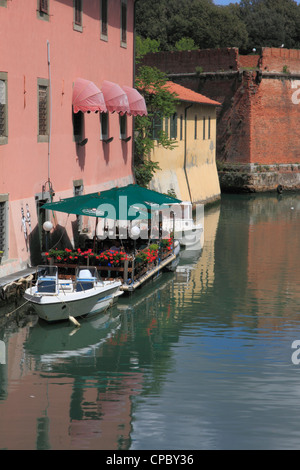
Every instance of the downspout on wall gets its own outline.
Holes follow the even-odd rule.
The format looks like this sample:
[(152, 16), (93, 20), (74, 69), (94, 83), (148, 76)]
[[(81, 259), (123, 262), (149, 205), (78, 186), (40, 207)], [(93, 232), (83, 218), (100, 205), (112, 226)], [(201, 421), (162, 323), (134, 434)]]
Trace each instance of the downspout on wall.
[[(133, 85), (132, 83), (133, 89), (135, 85), (136, 69), (135, 61), (136, 49), (136, 5), (138, 1), (139, 0), (134, 0), (134, 8), (133, 29)], [(132, 162), (131, 166), (132, 168), (132, 172), (133, 182), (136, 183), (134, 167), (134, 161), (135, 141), (134, 131), (135, 127), (135, 116), (132, 116), (132, 134), (133, 132), (132, 141)]]
[(193, 103), (184, 108), (185, 116), (185, 133), (184, 152), (184, 168), (185, 176), (189, 194), (190, 200), (192, 202), (191, 190), (190, 187), (187, 172), (186, 166), (187, 148), (187, 112), (193, 105)]

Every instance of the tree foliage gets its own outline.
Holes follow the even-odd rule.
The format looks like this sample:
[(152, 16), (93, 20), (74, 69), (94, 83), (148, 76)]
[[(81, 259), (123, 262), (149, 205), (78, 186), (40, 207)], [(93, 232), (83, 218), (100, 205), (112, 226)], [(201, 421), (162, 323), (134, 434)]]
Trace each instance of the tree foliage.
[(283, 45), (287, 48), (300, 48), (300, 6), (293, 0), (241, 0), (240, 9), (240, 17), (246, 26), (248, 33), (249, 43), (255, 47), (280, 47)]
[(135, 135), (134, 158), (135, 177), (138, 184), (147, 187), (155, 172), (160, 169), (158, 163), (154, 162), (149, 159), (150, 154), (156, 142), (166, 148), (171, 150), (174, 146), (174, 140), (170, 140), (168, 136), (164, 131), (160, 131), (157, 141), (153, 139), (153, 123), (156, 118), (169, 117), (175, 113), (176, 109), (176, 95), (169, 92), (165, 86), (167, 79), (166, 75), (154, 67), (143, 66), (138, 69), (138, 74), (136, 78), (135, 85), (144, 97), (146, 103), (148, 114), (147, 116), (137, 116), (135, 119)]
[(267, 47), (280, 47), (283, 43), (286, 48), (300, 48), (300, 5), (294, 0), (243, 0), (239, 3), (232, 3), (226, 6), (215, 5), (212, 0), (154, 0), (138, 0), (137, 5), (137, 31), (141, 39), (148, 39), (159, 41), (159, 50), (190, 49), (197, 48), (238, 47), (242, 53), (250, 52), (254, 48)]
[(183, 50), (191, 50), (198, 49), (198, 48), (195, 44), (193, 39), (192, 38), (184, 37), (180, 39), (175, 43), (175, 49), (180, 51)]
[(136, 48), (136, 61), (139, 62), (139, 59), (145, 55), (146, 54), (151, 52), (156, 53), (154, 52), (159, 52), (160, 48), (160, 41), (155, 39), (146, 38), (144, 39), (140, 36), (137, 35), (136, 38), (136, 44), (135, 42)]

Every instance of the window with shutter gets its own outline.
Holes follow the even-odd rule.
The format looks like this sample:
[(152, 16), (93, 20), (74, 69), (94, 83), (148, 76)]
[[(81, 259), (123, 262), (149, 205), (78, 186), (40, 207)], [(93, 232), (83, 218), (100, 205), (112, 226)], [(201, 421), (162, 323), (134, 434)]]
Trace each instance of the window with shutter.
[(119, 118), (120, 130), (120, 139), (125, 139), (127, 136), (127, 116), (125, 115), (121, 116), (120, 114)]
[(108, 31), (108, 4), (107, 0), (102, 0), (101, 3), (101, 38), (103, 39), (107, 39)]
[(7, 144), (8, 140), (8, 115), (7, 94), (7, 73), (1, 72), (0, 73), (0, 145)]
[(175, 113), (171, 116), (170, 125), (170, 138), (172, 139), (176, 139), (177, 137), (177, 113)]
[(74, 5), (74, 20), (75, 24), (81, 26), (82, 24), (82, 0), (75, 0)]
[(127, 40), (127, 0), (121, 0), (121, 44), (122, 46), (126, 46)]
[(163, 121), (160, 115), (155, 115), (153, 121), (153, 126), (152, 130), (153, 130), (152, 136), (153, 140), (159, 140), (159, 137), (160, 139), (163, 128)]
[(5, 204), (7, 203), (1, 202), (0, 203), (0, 251), (5, 251)]
[(38, 142), (48, 142), (49, 136), (49, 81), (46, 79), (38, 79)]
[(50, 20), (49, 11), (49, 0), (37, 0), (37, 18), (44, 21), (48, 21)]
[(48, 0), (40, 0), (39, 3), (39, 8), (40, 12), (47, 14), (48, 14)]
[(167, 138), (169, 135), (169, 118), (167, 117), (165, 117), (165, 132)]
[(0, 80), (0, 136), (5, 136), (5, 121), (6, 103), (6, 84), (4, 80)]
[(0, 195), (0, 251), (2, 251), (4, 256), (7, 255), (8, 247), (7, 238), (8, 232), (7, 234), (8, 220), (7, 214), (8, 202), (8, 196), (6, 195)]
[(73, 134), (75, 142), (80, 142), (84, 139), (83, 138), (84, 116), (82, 112), (80, 110), (78, 113), (74, 113), (73, 111)]
[(108, 113), (102, 113), (100, 114), (101, 128), (101, 139), (103, 140), (108, 138), (109, 130), (109, 120)]
[(180, 115), (180, 140), (183, 140), (183, 115)]
[(40, 86), (39, 89), (39, 135), (47, 135), (47, 87), (45, 86)]
[(5, 136), (5, 105), (0, 103), (0, 136)]

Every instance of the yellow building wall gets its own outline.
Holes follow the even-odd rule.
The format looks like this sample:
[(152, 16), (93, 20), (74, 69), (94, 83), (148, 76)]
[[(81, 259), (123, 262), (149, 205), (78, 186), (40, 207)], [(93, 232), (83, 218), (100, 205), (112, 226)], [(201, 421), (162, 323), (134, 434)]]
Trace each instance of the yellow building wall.
[[(182, 200), (189, 200), (193, 203), (203, 203), (215, 200), (220, 197), (220, 188), (216, 164), (216, 107), (209, 105), (202, 105), (194, 103), (187, 109), (189, 103), (181, 103), (177, 108), (177, 133), (176, 146), (173, 150), (165, 149), (156, 143), (154, 149), (151, 154), (150, 159), (159, 163), (161, 169), (156, 172), (150, 184), (150, 188), (163, 193), (173, 190), (178, 198)], [(168, 128), (168, 135), (170, 135), (170, 119), (167, 120), (163, 119), (163, 128), (166, 132), (166, 123)], [(205, 129), (204, 135), (203, 125)]]

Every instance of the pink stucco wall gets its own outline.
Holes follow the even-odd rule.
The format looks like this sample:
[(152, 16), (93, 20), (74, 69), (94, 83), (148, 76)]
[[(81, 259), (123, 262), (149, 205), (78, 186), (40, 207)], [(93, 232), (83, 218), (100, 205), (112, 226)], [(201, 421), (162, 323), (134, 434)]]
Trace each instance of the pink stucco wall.
[[(127, 48), (120, 46), (120, 0), (110, 0), (108, 15), (108, 41), (100, 40), (100, 0), (83, 1), (83, 31), (79, 32), (73, 29), (73, 0), (49, 0), (50, 12), (49, 22), (37, 18), (37, 0), (7, 1), (7, 7), (0, 7), (0, 72), (8, 73), (8, 143), (0, 146), (0, 194), (9, 194), (10, 213), (9, 242), (9, 256), (5, 264), (14, 259), (14, 266), (24, 264), (28, 257), (21, 226), (20, 210), (28, 202), (31, 214), (33, 229), (37, 222), (34, 196), (42, 191), (42, 187), (48, 179), (48, 143), (37, 143), (37, 78), (48, 79), (47, 40), (50, 44), (52, 99), (52, 126), (50, 152), (50, 178), (55, 191), (55, 200), (62, 196), (73, 196), (73, 180), (83, 179), (85, 193), (104, 186), (110, 187), (119, 182), (132, 182), (132, 140), (126, 144), (119, 139), (119, 115), (110, 113), (110, 134), (115, 139), (107, 145), (100, 140), (100, 114), (89, 113), (84, 116), (85, 132), (88, 142), (84, 147), (78, 147), (73, 140), (72, 113), (72, 85), (77, 77), (92, 80), (100, 89), (104, 79), (123, 85), (133, 86), (133, 18), (134, 0), (127, 0)], [(132, 118), (128, 117), (128, 135), (132, 135)], [(5, 263), (1, 262), (0, 273), (4, 271)]]

